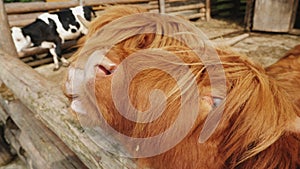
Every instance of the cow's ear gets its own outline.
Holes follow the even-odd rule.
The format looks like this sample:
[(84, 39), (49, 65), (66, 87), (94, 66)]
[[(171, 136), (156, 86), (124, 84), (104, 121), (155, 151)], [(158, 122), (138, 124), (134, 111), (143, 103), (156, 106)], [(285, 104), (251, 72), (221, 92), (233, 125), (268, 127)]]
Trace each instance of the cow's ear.
[(27, 42), (30, 42), (31, 40), (30, 36), (27, 36), (25, 37)]
[(287, 129), (288, 131), (300, 133), (300, 117), (297, 117), (293, 122), (289, 124)]

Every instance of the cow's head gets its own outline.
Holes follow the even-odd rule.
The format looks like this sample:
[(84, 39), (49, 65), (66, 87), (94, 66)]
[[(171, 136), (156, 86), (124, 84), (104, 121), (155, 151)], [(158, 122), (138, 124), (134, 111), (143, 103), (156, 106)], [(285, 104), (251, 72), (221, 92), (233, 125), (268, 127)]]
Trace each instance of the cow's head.
[(18, 27), (12, 27), (11, 29), (11, 33), (13, 41), (15, 45), (17, 52), (19, 52), (23, 49), (27, 48), (31, 46), (31, 38), (28, 36), (24, 36), (23, 32), (22, 34), (22, 29)]
[[(285, 91), (266, 75), (263, 68), (245, 57), (226, 49), (215, 49), (215, 53), (209, 47), (198, 42), (194, 35), (194, 28), (186, 27), (187, 23), (183, 19), (168, 20), (162, 19), (153, 14), (137, 15), (141, 17), (121, 17), (146, 12), (136, 7), (115, 7), (106, 12), (92, 23), (85, 41), (80, 49), (75, 55), (76, 60), (70, 68), (65, 92), (72, 98), (71, 108), (78, 116), (85, 127), (103, 126), (105, 123), (102, 118), (112, 127), (119, 132), (134, 138), (153, 138), (170, 129), (180, 116), (182, 106), (187, 105), (184, 114), (183, 120), (176, 124), (176, 132), (154, 143), (159, 148), (163, 148), (182, 135), (186, 134), (182, 141), (170, 150), (159, 155), (141, 160), (143, 164), (155, 168), (233, 168), (238, 166), (242, 168), (292, 168), (299, 164), (299, 119), (296, 108), (290, 101)], [(204, 144), (199, 142), (199, 137), (202, 133), (206, 134), (215, 126), (214, 119), (221, 117), (220, 122), (215, 131)], [(222, 65), (226, 78), (225, 89), (226, 97), (222, 93), (222, 76), (209, 74), (210, 69), (218, 73), (217, 65)], [(133, 147), (129, 146), (130, 153), (138, 153), (142, 151), (154, 151), (150, 149), (143, 149), (144, 142), (139, 142)], [(215, 62), (213, 54), (219, 55), (220, 62)], [(175, 34), (179, 39), (169, 36), (170, 31)], [(205, 121), (209, 127), (203, 132)], [(183, 130), (189, 126), (188, 134)], [(290, 157), (294, 157), (289, 160), (279, 160)], [(197, 116), (191, 116), (195, 110)], [(173, 75), (180, 75), (178, 80)], [(136, 33), (141, 31), (146, 31), (146, 33)], [(145, 65), (151, 66), (145, 70)], [(212, 84), (214, 79), (217, 84)], [(123, 140), (126, 145), (130, 144)], [(199, 58), (199, 54), (204, 56)], [(190, 121), (185, 119), (194, 119)]]

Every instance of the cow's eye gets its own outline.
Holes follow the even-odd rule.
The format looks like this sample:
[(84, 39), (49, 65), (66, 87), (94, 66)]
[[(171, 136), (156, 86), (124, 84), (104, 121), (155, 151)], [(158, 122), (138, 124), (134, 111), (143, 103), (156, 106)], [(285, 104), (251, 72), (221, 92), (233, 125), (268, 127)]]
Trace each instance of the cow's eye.
[(217, 107), (222, 103), (223, 99), (219, 97), (213, 97), (213, 106), (216, 107)]
[(18, 38), (17, 37), (16, 41), (19, 42), (22, 40)]

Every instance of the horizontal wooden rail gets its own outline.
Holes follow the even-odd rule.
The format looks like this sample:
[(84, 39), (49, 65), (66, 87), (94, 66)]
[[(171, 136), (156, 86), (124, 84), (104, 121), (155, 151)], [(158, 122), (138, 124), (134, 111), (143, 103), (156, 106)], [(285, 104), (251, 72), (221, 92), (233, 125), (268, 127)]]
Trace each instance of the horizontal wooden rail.
[[(33, 48), (29, 48), (25, 49), (17, 54), (20, 56), (18, 56), (19, 58), (23, 58), (28, 56), (41, 54), (46, 53), (50, 50), (44, 48), (38, 47), (31, 47)], [(66, 41), (62, 46), (62, 49), (67, 49), (73, 47), (77, 44), (77, 40), (68, 40), (70, 41)]]
[(33, 13), (19, 14), (14, 14), (8, 15), (8, 20), (11, 21), (27, 20), (28, 19), (35, 19), (41, 14), (43, 13), (41, 12), (35, 12), (37, 13)]
[(193, 4), (181, 6), (174, 7), (170, 7), (166, 9), (166, 12), (174, 12), (186, 10), (197, 9), (204, 8), (205, 6), (205, 4), (203, 3), (199, 3), (197, 4)]
[[(9, 3), (5, 4), (5, 7), (7, 14), (29, 13), (36, 12), (54, 10), (73, 7), (79, 5), (79, 1), (69, 1), (67, 2), (41, 2), (17, 3)], [(113, 4), (123, 4), (140, 3), (144, 2), (145, 3), (150, 1), (148, 0), (100, 0), (102, 1), (96, 0), (85, 0), (83, 5), (92, 5)]]
[[(1, 105), (10, 118), (6, 120), (6, 137), (11, 145), (15, 148), (19, 156), (24, 158), (24, 161), (28, 163), (28, 166), (32, 165), (31, 168), (41, 168), (48, 169), (52, 168), (67, 169), (88, 169), (69, 148), (51, 131), (45, 126), (37, 119), (35, 118), (33, 113), (28, 109), (18, 100), (8, 101), (0, 96), (0, 101)], [(19, 134), (15, 134), (17, 131)]]
[(29, 13), (43, 11), (54, 10), (62, 8), (66, 8), (73, 7), (79, 5), (79, 2), (75, 1), (71, 1), (67, 2), (40, 2), (18, 3), (9, 3), (5, 4), (5, 7), (7, 14), (12, 14), (25, 13)]
[[(63, 141), (79, 158), (88, 168), (95, 169), (103, 168), (108, 169), (122, 169), (126, 168), (135, 169), (135, 164), (129, 159), (120, 157), (104, 151), (91, 140), (82, 129), (78, 122), (68, 111), (69, 103), (67, 99), (62, 93), (61, 89), (55, 84), (47, 80), (41, 75), (35, 71), (30, 67), (15, 57), (13, 57), (0, 50), (0, 65), (1, 69), (0, 74), (0, 78), (3, 82), (27, 108), (33, 112), (35, 117), (37, 117)], [(96, 143), (105, 146), (111, 145), (111, 147), (121, 147), (118, 145), (113, 145), (114, 141), (103, 137), (102, 141)]]

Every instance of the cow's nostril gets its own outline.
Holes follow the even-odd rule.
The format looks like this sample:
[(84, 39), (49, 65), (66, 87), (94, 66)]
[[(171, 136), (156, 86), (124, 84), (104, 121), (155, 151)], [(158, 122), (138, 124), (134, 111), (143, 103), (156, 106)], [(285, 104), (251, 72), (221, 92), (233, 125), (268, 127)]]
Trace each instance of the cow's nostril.
[(110, 64), (106, 65), (102, 64), (104, 65), (101, 64), (98, 64), (97, 66), (99, 73), (100, 71), (102, 75), (107, 75), (107, 76), (112, 74), (115, 70), (116, 69), (116, 65), (114, 64)]
[(104, 72), (105, 75), (110, 75), (112, 73), (103, 66), (102, 65), (98, 65), (98, 68), (103, 72)]
[(75, 29), (71, 29), (72, 34), (73, 33), (76, 33), (78, 31)]

